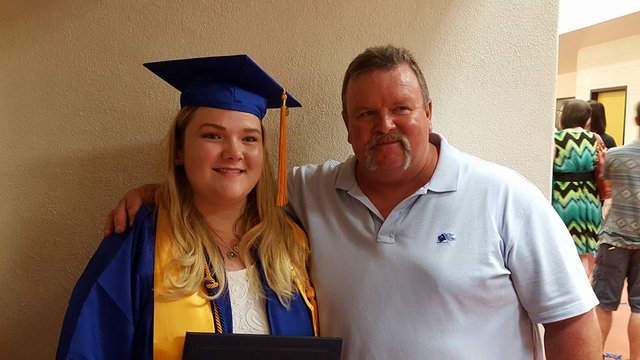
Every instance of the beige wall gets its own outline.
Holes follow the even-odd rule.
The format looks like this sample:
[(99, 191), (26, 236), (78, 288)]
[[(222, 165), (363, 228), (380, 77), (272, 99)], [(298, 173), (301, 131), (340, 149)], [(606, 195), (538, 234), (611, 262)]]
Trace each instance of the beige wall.
[(638, 129), (634, 122), (636, 105), (640, 100), (640, 35), (628, 37), (582, 48), (578, 51), (576, 77), (576, 98), (590, 99), (590, 90), (623, 86), (627, 86), (627, 93), (625, 135), (625, 144), (638, 138)]
[(576, 87), (576, 72), (568, 72), (570, 73), (558, 74), (557, 81), (557, 91), (556, 98), (566, 98), (575, 97)]
[[(327, 158), (344, 159), (350, 152), (340, 115), (339, 89), (343, 72), (350, 60), (367, 46), (392, 43), (412, 49), (424, 68), (434, 101), (434, 127), (460, 148), (517, 169), (548, 193), (550, 185), (551, 137), (555, 102), (557, 1), (477, 1), (473, 0), (351, 1), (95, 1), (63, 0), (11, 2), (0, 6), (0, 145), (0, 200), (0, 274), (3, 293), (0, 306), (0, 358), (13, 359), (52, 358), (65, 308), (73, 285), (101, 239), (102, 218), (128, 188), (157, 179), (162, 139), (177, 105), (177, 94), (140, 65), (145, 61), (221, 54), (248, 53), (305, 104), (305, 108), (291, 111), (291, 164), (318, 162)], [(275, 134), (274, 113), (267, 118), (268, 131)]]

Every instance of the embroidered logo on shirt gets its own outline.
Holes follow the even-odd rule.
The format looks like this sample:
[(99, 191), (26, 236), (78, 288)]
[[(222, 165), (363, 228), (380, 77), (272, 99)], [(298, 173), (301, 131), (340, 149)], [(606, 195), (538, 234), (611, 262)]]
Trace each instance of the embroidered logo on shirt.
[(456, 237), (454, 233), (450, 232), (447, 232), (440, 234), (437, 239), (437, 243), (439, 244), (452, 242), (456, 240)]

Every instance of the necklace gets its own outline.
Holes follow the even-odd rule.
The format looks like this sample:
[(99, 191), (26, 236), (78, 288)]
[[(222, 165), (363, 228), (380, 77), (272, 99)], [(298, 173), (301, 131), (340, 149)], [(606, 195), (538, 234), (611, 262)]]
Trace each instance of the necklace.
[(234, 245), (226, 254), (226, 257), (230, 260), (236, 260), (238, 257), (239, 247), (238, 245)]
[(226, 258), (229, 260), (234, 261), (238, 259), (239, 251), (239, 245), (237, 244), (233, 246), (232, 247), (228, 245), (221, 239), (219, 239), (219, 245), (221, 245), (228, 250), (225, 254)]

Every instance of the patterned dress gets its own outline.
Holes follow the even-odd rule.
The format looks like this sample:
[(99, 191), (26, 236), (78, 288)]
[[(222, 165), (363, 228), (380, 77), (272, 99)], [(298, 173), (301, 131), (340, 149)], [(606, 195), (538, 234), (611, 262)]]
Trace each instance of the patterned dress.
[(554, 174), (553, 185), (552, 205), (564, 222), (571, 234), (579, 254), (595, 254), (597, 250), (598, 233), (602, 222), (600, 198), (596, 186), (594, 175), (596, 160), (597, 141), (594, 133), (587, 131), (581, 132), (557, 131), (554, 135), (556, 152), (553, 167)]

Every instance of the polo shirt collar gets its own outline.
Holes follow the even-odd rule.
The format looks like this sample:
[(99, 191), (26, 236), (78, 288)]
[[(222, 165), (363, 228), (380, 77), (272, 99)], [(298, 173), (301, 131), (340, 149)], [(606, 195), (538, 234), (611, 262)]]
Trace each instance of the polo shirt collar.
[(430, 136), (430, 142), (439, 148), (439, 156), (436, 168), (428, 184), (427, 183), (428, 189), (437, 192), (457, 191), (460, 169), (460, 152), (448, 143), (444, 137), (436, 133), (432, 133)]
[[(436, 192), (457, 191), (460, 166), (459, 151), (449, 144), (444, 137), (436, 133), (431, 133), (429, 140), (434, 145), (439, 148), (439, 157), (437, 166), (429, 182), (415, 192), (423, 195), (429, 190)], [(341, 164), (335, 183), (335, 188), (347, 191), (356, 190), (361, 193), (355, 177), (355, 169), (357, 162), (356, 156), (351, 155), (345, 162)]]
[(355, 188), (359, 188), (356, 182), (355, 173), (355, 168), (357, 163), (357, 159), (354, 155), (350, 155), (346, 161), (341, 164), (335, 184), (335, 188), (347, 191), (349, 191)]

